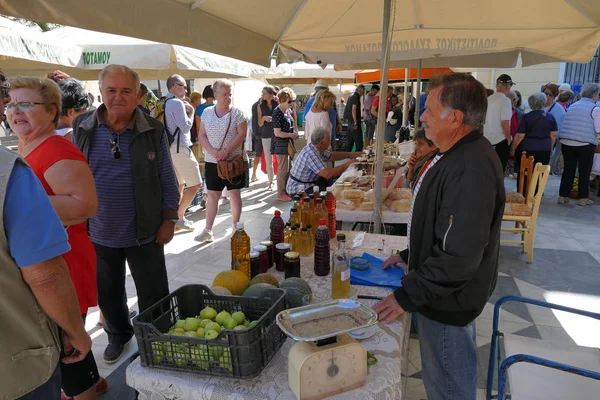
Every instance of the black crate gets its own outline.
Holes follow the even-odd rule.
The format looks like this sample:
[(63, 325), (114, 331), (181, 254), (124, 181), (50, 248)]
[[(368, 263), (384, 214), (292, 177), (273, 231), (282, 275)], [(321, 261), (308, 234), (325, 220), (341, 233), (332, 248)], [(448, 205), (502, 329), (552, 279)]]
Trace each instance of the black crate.
[[(147, 310), (139, 314), (133, 321), (134, 332), (137, 340), (142, 365), (173, 370), (239, 378), (252, 378), (260, 374), (288, 337), (276, 325), (276, 315), (285, 309), (285, 289), (269, 289), (260, 297), (249, 297), (214, 295), (206, 285), (187, 285), (178, 289)], [(170, 336), (166, 334), (174, 325), (177, 320), (197, 316), (204, 307), (211, 307), (218, 311), (225, 310), (231, 313), (242, 311), (249, 321), (258, 320), (255, 325), (244, 330), (222, 330), (216, 339), (209, 339), (180, 336)]]

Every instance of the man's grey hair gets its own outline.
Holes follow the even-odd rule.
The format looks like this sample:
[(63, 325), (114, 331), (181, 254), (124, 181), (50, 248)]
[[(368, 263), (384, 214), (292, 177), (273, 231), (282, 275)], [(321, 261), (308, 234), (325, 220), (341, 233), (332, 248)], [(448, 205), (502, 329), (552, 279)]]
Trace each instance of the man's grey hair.
[(331, 135), (331, 131), (329, 128), (325, 127), (317, 127), (313, 132), (311, 135), (311, 142), (314, 146), (322, 142), (326, 136), (327, 135)]
[(136, 90), (139, 91), (141, 83), (140, 80), (139, 75), (128, 67), (124, 65), (110, 64), (102, 69), (99, 74), (99, 86), (102, 90), (102, 84), (105, 73), (123, 73), (128, 74), (135, 79), (136, 85)]
[(233, 83), (231, 80), (227, 79), (220, 79), (216, 81), (215, 81), (212, 87), (214, 92), (219, 92), (221, 88), (226, 87), (231, 88), (233, 87)]
[(463, 112), (463, 124), (471, 126), (475, 129), (481, 129), (485, 123), (487, 108), (487, 95), (485, 87), (471, 75), (460, 73), (454, 73), (452, 74), (445, 74), (431, 79), (427, 89), (428, 93), (437, 88), (441, 88), (439, 95), (439, 100), (442, 106), (455, 110)]
[(528, 98), (528, 102), (529, 106), (532, 111), (541, 110), (544, 106), (547, 101), (547, 97), (544, 93), (540, 92), (538, 92), (533, 94)]
[(600, 95), (600, 85), (596, 83), (586, 83), (583, 87), (581, 91), (581, 96), (586, 98), (590, 98), (596, 97)]

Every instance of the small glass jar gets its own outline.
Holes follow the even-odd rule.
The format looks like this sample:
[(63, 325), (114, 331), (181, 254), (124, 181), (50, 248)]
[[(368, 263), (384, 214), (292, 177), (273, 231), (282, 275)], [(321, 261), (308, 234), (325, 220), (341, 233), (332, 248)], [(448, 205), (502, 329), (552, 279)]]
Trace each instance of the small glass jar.
[(291, 277), (295, 277), (300, 278), (300, 254), (297, 252), (286, 252), (284, 258), (285, 280)]
[(265, 241), (260, 242), (260, 245), (263, 245), (267, 247), (268, 261), (269, 268), (271, 268), (273, 265), (275, 261), (274, 256), (274, 247), (273, 242), (269, 240), (265, 240)]
[(263, 245), (258, 245), (254, 247), (254, 250), (259, 252), (259, 273), (265, 273), (269, 270), (268, 260), (267, 247)]
[(278, 243), (275, 247), (275, 258), (276, 270), (281, 272), (285, 271), (284, 264), (284, 256), (286, 253), (291, 251), (292, 247), (291, 243)]
[(251, 250), (250, 253), (250, 269), (251, 279), (253, 278), (260, 273), (260, 254), (259, 252), (255, 250)]

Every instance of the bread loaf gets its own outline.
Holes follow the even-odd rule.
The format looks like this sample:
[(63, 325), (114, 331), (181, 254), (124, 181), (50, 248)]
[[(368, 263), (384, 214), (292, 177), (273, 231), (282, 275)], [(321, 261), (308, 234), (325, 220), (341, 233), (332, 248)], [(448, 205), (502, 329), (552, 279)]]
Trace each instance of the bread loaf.
[(336, 207), (344, 210), (348, 210), (351, 211), (356, 209), (356, 207), (354, 203), (350, 200), (344, 199), (340, 200), (338, 200), (336, 204)]
[(402, 200), (397, 200), (393, 201), (390, 207), (391, 210), (395, 212), (409, 212), (410, 210), (411, 204), (411, 200), (405, 199), (400, 199)]
[(352, 200), (359, 199), (363, 199), (364, 197), (364, 193), (362, 190), (358, 189), (347, 189), (342, 192), (342, 198), (345, 199)]
[(412, 194), (409, 188), (402, 188), (400, 189), (396, 189), (390, 193), (389, 197), (388, 198), (392, 200), (396, 200), (407, 199), (409, 200), (412, 199)]
[(373, 202), (375, 198), (373, 188), (365, 193), (365, 197), (366, 201)]
[(373, 211), (374, 209), (374, 202), (370, 201), (365, 201), (367, 202), (362, 202), (359, 207), (360, 210), (365, 211)]

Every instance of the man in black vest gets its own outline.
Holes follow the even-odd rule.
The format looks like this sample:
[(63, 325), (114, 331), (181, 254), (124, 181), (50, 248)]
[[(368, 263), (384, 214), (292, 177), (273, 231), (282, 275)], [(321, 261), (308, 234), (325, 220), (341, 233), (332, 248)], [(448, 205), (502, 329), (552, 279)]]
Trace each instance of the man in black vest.
[(89, 221), (89, 233), (97, 254), (98, 302), (104, 318), (104, 329), (108, 333), (109, 343), (104, 353), (104, 361), (109, 364), (116, 362), (123, 354), (125, 346), (133, 337), (133, 330), (129, 321), (125, 290), (125, 262), (128, 263), (136, 288), (140, 313), (169, 294), (168, 283), (163, 246), (172, 240), (175, 224), (178, 220), (179, 195), (177, 182), (170, 154), (168, 141), (163, 124), (136, 108), (140, 92), (140, 82), (137, 74), (126, 66), (109, 65), (100, 72), (99, 83), (104, 103), (95, 110), (81, 115), (73, 121), (73, 141), (87, 158), (95, 180), (98, 198), (98, 212)]

